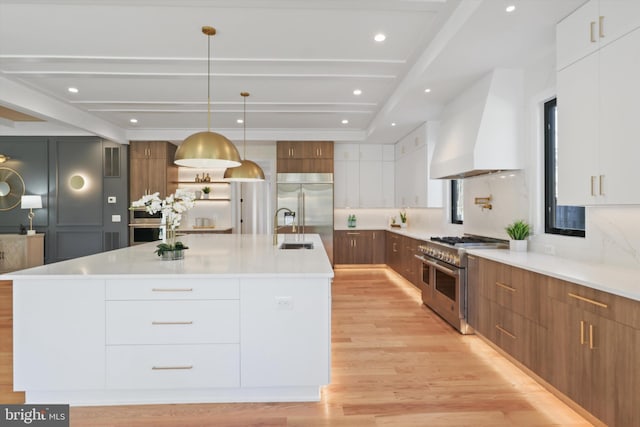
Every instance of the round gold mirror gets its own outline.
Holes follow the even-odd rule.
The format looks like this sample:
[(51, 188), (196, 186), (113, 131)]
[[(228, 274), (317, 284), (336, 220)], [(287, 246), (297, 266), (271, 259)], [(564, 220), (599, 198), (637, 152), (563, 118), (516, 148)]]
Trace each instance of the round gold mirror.
[(0, 167), (0, 211), (7, 211), (12, 209), (19, 205), (21, 200), (21, 196), (24, 195), (25, 189), (24, 181), (18, 172), (10, 168), (4, 167)]

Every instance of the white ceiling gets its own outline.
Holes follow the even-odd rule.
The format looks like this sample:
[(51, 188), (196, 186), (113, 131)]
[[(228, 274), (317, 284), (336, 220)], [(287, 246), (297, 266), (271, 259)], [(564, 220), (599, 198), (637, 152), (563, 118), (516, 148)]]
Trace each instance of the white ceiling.
[[(90, 133), (121, 142), (136, 139), (166, 139), (178, 141), (207, 127), (207, 37), (200, 32), (203, 25), (214, 26), (219, 33), (211, 39), (211, 74), (212, 128), (232, 139), (241, 139), (242, 90), (252, 93), (247, 102), (247, 140), (312, 139), (392, 143), (426, 120), (437, 119), (442, 108), (451, 98), (494, 67), (526, 67), (554, 53), (555, 24), (585, 0), (152, 0), (0, 0), (0, 105), (47, 120), (39, 123), (0, 121), (0, 135)], [(377, 44), (372, 37), (382, 31), (388, 38)], [(508, 15), (506, 5), (515, 3), (517, 10)], [(71, 86), (79, 88), (77, 95), (66, 91)], [(362, 89), (362, 95), (354, 96), (353, 89)], [(134, 117), (139, 121), (134, 125), (128, 121)]]

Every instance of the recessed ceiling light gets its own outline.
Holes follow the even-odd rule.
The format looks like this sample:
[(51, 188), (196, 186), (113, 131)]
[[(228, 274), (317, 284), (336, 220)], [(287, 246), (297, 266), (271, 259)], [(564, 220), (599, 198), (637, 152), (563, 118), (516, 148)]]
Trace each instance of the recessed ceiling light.
[(346, 119), (343, 119), (341, 123), (343, 124), (347, 124), (350, 122)]
[(386, 35), (382, 33), (379, 33), (374, 36), (374, 40), (377, 42), (382, 42), (386, 39)]
[(396, 125), (395, 121), (394, 123), (393, 121), (391, 124), (392, 127), (395, 127)]
[(429, 88), (427, 88), (423, 91), (426, 93), (430, 93), (431, 91), (431, 89)]
[(68, 90), (68, 92), (73, 93), (77, 93), (79, 92), (78, 88), (74, 87), (69, 87)]
[(506, 10), (506, 12), (510, 13), (514, 11), (515, 11), (516, 7), (515, 5), (508, 5), (505, 10)]
[(131, 118), (130, 121), (130, 123), (134, 124), (138, 123), (138, 120), (135, 118)]
[(362, 94), (362, 90), (358, 89), (355, 89), (353, 92), (354, 95), (360, 95)]
[(239, 124), (243, 124), (244, 123), (243, 119), (237, 119), (237, 123)]

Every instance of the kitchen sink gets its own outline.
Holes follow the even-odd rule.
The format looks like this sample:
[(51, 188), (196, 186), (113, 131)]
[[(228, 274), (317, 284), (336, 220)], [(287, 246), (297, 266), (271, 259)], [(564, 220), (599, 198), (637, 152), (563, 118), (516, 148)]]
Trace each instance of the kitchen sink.
[(314, 247), (313, 243), (311, 242), (283, 242), (279, 247), (279, 249), (313, 249)]

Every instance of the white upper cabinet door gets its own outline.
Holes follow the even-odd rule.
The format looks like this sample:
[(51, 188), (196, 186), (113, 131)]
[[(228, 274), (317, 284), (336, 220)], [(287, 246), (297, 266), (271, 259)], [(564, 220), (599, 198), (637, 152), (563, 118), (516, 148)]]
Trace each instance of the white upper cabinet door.
[(557, 69), (560, 70), (593, 52), (598, 48), (598, 0), (591, 0), (585, 4), (563, 20), (558, 24), (556, 29), (557, 51)]
[(376, 144), (364, 144), (359, 146), (360, 153), (359, 158), (360, 161), (378, 161), (378, 162), (382, 161), (382, 145)]
[(351, 161), (355, 161), (359, 160), (359, 144), (334, 144), (334, 159), (336, 160)]
[(598, 33), (600, 48), (601, 48), (636, 29), (640, 28), (640, 1), (636, 0), (601, 0), (599, 5), (598, 26)]
[(360, 161), (359, 166), (359, 207), (366, 208), (375, 208), (382, 207), (383, 203), (382, 191), (381, 191), (383, 182), (382, 173), (382, 161)]
[(601, 49), (600, 54), (600, 167), (598, 179), (598, 193), (606, 204), (640, 204), (640, 190), (637, 185), (640, 180), (640, 107), (639, 103), (640, 91), (640, 29), (638, 29), (620, 39), (620, 40)]
[(393, 144), (384, 144), (382, 147), (382, 160), (384, 161), (388, 161), (393, 162), (395, 159), (395, 145)]
[(336, 160), (334, 163), (334, 208), (353, 208), (359, 206), (359, 163), (357, 160), (353, 161), (342, 161)]
[(382, 164), (382, 205), (379, 207), (389, 208), (393, 208), (395, 200), (395, 166), (394, 162), (390, 161), (383, 161)]
[(558, 72), (557, 94), (558, 116), (557, 121), (558, 137), (557, 135), (558, 198), (558, 205), (591, 205), (597, 203), (597, 185), (599, 144), (598, 137), (599, 132), (598, 103), (598, 54), (592, 54), (586, 58)]

